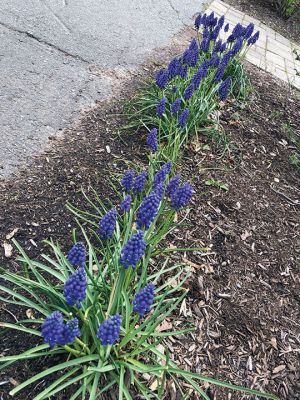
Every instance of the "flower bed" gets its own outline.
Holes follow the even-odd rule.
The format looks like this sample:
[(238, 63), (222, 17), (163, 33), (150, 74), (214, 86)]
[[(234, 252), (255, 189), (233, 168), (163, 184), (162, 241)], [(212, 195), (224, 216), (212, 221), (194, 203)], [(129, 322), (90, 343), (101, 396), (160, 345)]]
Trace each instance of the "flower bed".
[[(1, 290), (10, 296), (1, 299), (8, 302), (36, 310), (42, 318), (21, 321), (15, 324), (1, 323), (5, 327), (43, 337), (44, 343), (19, 355), (2, 357), (3, 367), (22, 359), (33, 359), (47, 356), (68, 355), (67, 360), (35, 375), (12, 390), (12, 396), (28, 385), (59, 370), (62, 374), (37, 396), (36, 400), (50, 397), (70, 386), (75, 386), (71, 399), (82, 398), (105, 398), (113, 387), (118, 387), (119, 398), (131, 399), (138, 393), (144, 398), (163, 398), (166, 380), (171, 378), (184, 398), (187, 394), (182, 384), (183, 380), (205, 399), (210, 399), (197, 381), (204, 381), (268, 398), (277, 398), (254, 390), (238, 387), (178, 368), (166, 351), (162, 352), (159, 346), (165, 337), (182, 334), (195, 328), (159, 333), (156, 328), (180, 304), (186, 293), (184, 284), (190, 274), (182, 264), (170, 265), (167, 257), (159, 268), (150, 268), (149, 262), (159, 253), (163, 254), (171, 250), (159, 246), (163, 239), (175, 228), (184, 223), (184, 211), (193, 193), (192, 186), (175, 175), (176, 163), (183, 143), (204, 118), (197, 113), (197, 107), (206, 102), (205, 117), (217, 105), (216, 94), (224, 101), (231, 87), (230, 73), (236, 54), (257, 39), (258, 34), (252, 35), (254, 27), (250, 24), (246, 29), (239, 25), (233, 29), (231, 38), (216, 50), (217, 32), (223, 29), (224, 19), (211, 16), (198, 16), (195, 24), (198, 32), (201, 25), (205, 30), (201, 43), (194, 39), (182, 58), (170, 63), (178, 67), (176, 73), (169, 67), (158, 74), (157, 79), (159, 89), (154, 89), (150, 115), (145, 113), (149, 127), (147, 142), (151, 150), (148, 171), (137, 172), (128, 170), (121, 181), (120, 204), (107, 207), (101, 202), (92, 203), (94, 214), (70, 207), (78, 219), (79, 230), (84, 239), (84, 244), (77, 240), (78, 233), (74, 233), (74, 245), (66, 257), (57, 244), (49, 243), (55, 255), (54, 259), (44, 254), (45, 263), (30, 260), (20, 246), (16, 243), (24, 269), (23, 275), (5, 272), (2, 279), (15, 285), (13, 290), (2, 284)], [(153, 375), (157, 382), (155, 389), (148, 387), (143, 377), (145, 373)], [(167, 91), (176, 80), (177, 90)], [(157, 101), (156, 95), (160, 96), (163, 90), (163, 97)], [(176, 223), (178, 212), (182, 218)], [(202, 85), (206, 88), (201, 96)], [(153, 118), (153, 107), (157, 113)]]

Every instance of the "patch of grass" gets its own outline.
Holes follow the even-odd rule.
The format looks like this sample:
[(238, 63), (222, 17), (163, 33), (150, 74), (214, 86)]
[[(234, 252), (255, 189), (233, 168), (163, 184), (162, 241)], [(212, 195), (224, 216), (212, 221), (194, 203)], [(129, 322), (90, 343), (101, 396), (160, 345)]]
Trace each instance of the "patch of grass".
[(289, 160), (290, 164), (297, 168), (298, 169), (300, 169), (300, 159), (299, 155), (295, 152), (292, 152), (290, 156), (289, 155)]
[(215, 188), (221, 189), (227, 192), (228, 191), (229, 191), (229, 185), (219, 180), (217, 180), (213, 178), (212, 178), (205, 181), (205, 185), (208, 186), (217, 187)]

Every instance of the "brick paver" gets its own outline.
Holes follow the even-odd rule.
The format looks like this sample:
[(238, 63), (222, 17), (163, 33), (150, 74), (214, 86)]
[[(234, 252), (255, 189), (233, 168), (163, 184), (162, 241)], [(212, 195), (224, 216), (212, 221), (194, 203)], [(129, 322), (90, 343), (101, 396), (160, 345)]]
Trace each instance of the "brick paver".
[[(253, 22), (257, 30), (260, 30), (260, 37), (257, 43), (249, 49), (245, 57), (249, 62), (270, 73), (300, 90), (300, 62), (297, 58), (297, 52), (300, 60), (300, 47), (260, 21), (238, 10), (226, 3), (220, 0), (214, 0), (206, 11), (206, 13), (213, 11), (219, 16), (224, 15), (231, 28), (239, 22), (245, 25)], [(224, 39), (228, 36), (223, 30), (220, 36)]]

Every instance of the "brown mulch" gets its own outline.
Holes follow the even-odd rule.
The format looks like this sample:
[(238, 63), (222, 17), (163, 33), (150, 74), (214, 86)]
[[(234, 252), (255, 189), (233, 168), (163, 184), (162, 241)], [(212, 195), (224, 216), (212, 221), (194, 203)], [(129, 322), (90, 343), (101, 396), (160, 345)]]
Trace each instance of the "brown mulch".
[[(300, 249), (299, 222), (299, 170), (290, 164), (289, 157), (294, 148), (287, 133), (286, 124), (299, 136), (300, 101), (287, 86), (255, 68), (247, 66), (254, 89), (246, 105), (230, 101), (225, 104), (220, 113), (221, 124), (233, 145), (223, 159), (209, 139), (202, 138), (199, 143), (192, 143), (186, 150), (180, 167), (181, 173), (193, 182), (196, 192), (188, 218), (189, 226), (169, 238), (173, 245), (206, 246), (212, 248), (207, 254), (186, 253), (183, 262), (194, 272), (187, 286), (190, 291), (179, 316), (173, 315), (185, 327), (193, 325), (197, 328), (195, 333), (167, 343), (171, 352), (180, 364), (192, 370), (238, 384), (260, 388), (278, 394), (280, 399), (299, 400), (300, 343), (299, 284)], [(50, 237), (61, 242), (65, 251), (70, 245), (70, 231), (75, 225), (73, 218), (63, 207), (68, 200), (82, 208), (83, 201), (79, 188), (92, 185), (103, 198), (113, 195), (108, 180), (109, 174), (123, 172), (126, 160), (142, 164), (144, 160), (144, 146), (135, 136), (123, 136), (121, 141), (114, 130), (126, 122), (120, 115), (125, 97), (109, 104), (102, 104), (86, 113), (77, 127), (66, 131), (63, 139), (54, 139), (53, 148), (35, 160), (29, 171), (24, 169), (14, 180), (0, 184), (0, 206), (1, 246), (7, 234), (18, 228), (13, 236), (22, 244), (32, 257), (38, 257), (43, 248), (41, 240)], [(0, 398), (6, 400), (12, 386), (58, 360), (49, 360), (42, 362), (22, 363), (22, 368), (14, 368), (0, 373), (0, 381), (10, 381), (0, 386)], [(14, 331), (0, 337), (2, 352), (13, 354), (26, 349), (30, 344)], [(211, 399), (226, 400), (255, 399), (238, 393), (232, 395), (210, 386)], [(14, 317), (23, 318), (21, 310), (0, 304), (0, 320), (14, 321)], [(22, 392), (15, 399), (29, 399), (46, 385), (45, 380), (41, 385)], [(228, 184), (228, 192), (205, 185), (209, 178)], [(19, 268), (12, 258), (5, 258), (2, 250), (0, 263), (13, 270)], [(140, 84), (138, 77), (131, 85), (131, 91)], [(172, 257), (182, 261), (182, 253)], [(56, 398), (67, 400), (68, 394)]]
[[(190, 290), (185, 309), (181, 316), (181, 327), (187, 323), (197, 326), (196, 332), (175, 343), (170, 343), (175, 358), (184, 365), (205, 375), (210, 375), (237, 384), (276, 393), (280, 399), (300, 400), (300, 167), (296, 168), (289, 161), (289, 156), (295, 147), (290, 141), (284, 124), (288, 124), (300, 141), (300, 101), (298, 96), (268, 74), (248, 65), (247, 70), (251, 78), (254, 90), (246, 106), (231, 101), (221, 109), (220, 120), (226, 134), (239, 148), (232, 147), (225, 159), (219, 159), (216, 151), (209, 149), (211, 143), (203, 137), (187, 149), (180, 168), (183, 175), (192, 181), (197, 191), (188, 216), (189, 228), (171, 237), (171, 243), (189, 246), (206, 246), (210, 248), (209, 254), (194, 253), (176, 257), (192, 268), (193, 274), (187, 286)], [(255, 399), (240, 393), (231, 394), (215, 388), (211, 399)], [(228, 185), (228, 191), (204, 184), (211, 179)]]
[(282, 35), (300, 45), (300, 14), (295, 15), (286, 20), (281, 17), (272, 4), (272, 0), (226, 0), (226, 4), (227, 3), (240, 10), (259, 20), (270, 27), (282, 34)]

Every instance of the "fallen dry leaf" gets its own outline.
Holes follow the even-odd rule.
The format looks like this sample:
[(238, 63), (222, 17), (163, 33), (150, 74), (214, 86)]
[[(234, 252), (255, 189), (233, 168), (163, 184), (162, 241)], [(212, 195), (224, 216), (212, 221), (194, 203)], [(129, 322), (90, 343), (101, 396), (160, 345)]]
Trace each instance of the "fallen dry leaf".
[(276, 374), (284, 370), (286, 367), (285, 365), (280, 365), (276, 367), (275, 367), (272, 372), (274, 374)]
[(32, 319), (36, 318), (34, 316), (33, 310), (31, 309), (27, 309), (26, 311), (26, 315), (28, 319)]
[(168, 320), (164, 320), (156, 329), (156, 331), (160, 332), (165, 331), (172, 329), (172, 323), (168, 322)]
[(10, 257), (12, 256), (13, 249), (12, 245), (6, 242), (3, 242), (3, 245), (5, 257), (9, 258)]
[(249, 237), (251, 236), (251, 232), (250, 234), (247, 230), (245, 232), (241, 234), (241, 239), (244, 241)]
[(14, 228), (10, 233), (6, 235), (6, 239), (9, 240), (18, 232), (19, 228)]

